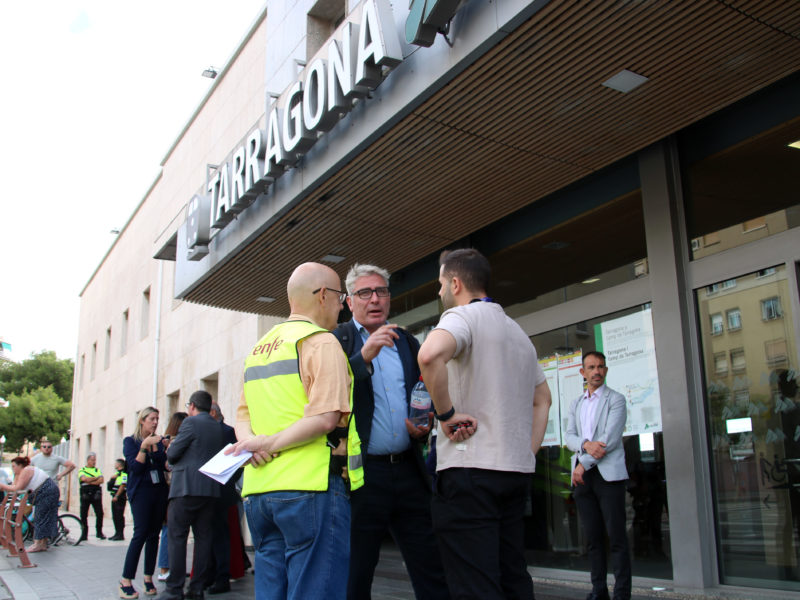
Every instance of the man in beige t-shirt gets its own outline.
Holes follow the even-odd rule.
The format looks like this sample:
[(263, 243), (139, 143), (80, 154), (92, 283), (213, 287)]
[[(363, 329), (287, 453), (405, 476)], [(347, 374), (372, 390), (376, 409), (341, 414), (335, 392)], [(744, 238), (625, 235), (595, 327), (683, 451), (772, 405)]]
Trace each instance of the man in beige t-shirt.
[(535, 469), (535, 457), (545, 434), (551, 397), (533, 345), (519, 326), (486, 294), (491, 270), (487, 259), (474, 249), (461, 249), (442, 255), (440, 273), (440, 294), (445, 310), (438, 324), (421, 346), (419, 357), (421, 371), (433, 401), (440, 429), (437, 439), (437, 487), (432, 503), (432, 517), (452, 597), (481, 599), (509, 597), (533, 600), (533, 587), (524, 556), (523, 517), (530, 475)]

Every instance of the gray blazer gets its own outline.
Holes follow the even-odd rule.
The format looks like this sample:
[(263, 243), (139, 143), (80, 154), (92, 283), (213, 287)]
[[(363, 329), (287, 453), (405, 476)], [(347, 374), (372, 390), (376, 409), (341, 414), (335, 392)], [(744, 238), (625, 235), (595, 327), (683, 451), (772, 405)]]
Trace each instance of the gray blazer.
[(572, 470), (579, 460), (587, 471), (596, 466), (605, 481), (620, 481), (628, 478), (625, 462), (625, 455), (622, 443), (622, 436), (627, 417), (626, 400), (622, 394), (606, 386), (597, 410), (597, 424), (591, 441), (603, 441), (606, 445), (606, 454), (602, 459), (598, 460), (580, 449), (584, 441), (580, 419), (581, 407), (585, 401), (583, 394), (571, 402), (568, 417), (568, 423), (565, 440), (567, 447), (575, 453), (572, 458)]
[(199, 472), (199, 468), (225, 446), (222, 427), (205, 411), (197, 415), (188, 417), (182, 422), (177, 435), (171, 442), (167, 451), (167, 459), (172, 468), (172, 477), (170, 487), (169, 498), (192, 496), (221, 497), (222, 486), (211, 478)]

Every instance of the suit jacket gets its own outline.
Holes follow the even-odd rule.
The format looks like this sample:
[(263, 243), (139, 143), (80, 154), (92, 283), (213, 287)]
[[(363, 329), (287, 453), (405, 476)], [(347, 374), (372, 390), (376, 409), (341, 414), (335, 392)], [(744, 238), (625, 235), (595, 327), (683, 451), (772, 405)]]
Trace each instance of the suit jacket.
[(183, 421), (175, 438), (170, 444), (167, 453), (167, 458), (172, 468), (172, 477), (169, 498), (185, 496), (197, 496), (220, 497), (222, 486), (211, 478), (199, 472), (199, 468), (225, 446), (223, 430), (219, 423), (207, 412), (202, 412), (196, 415), (188, 417)]
[(591, 441), (603, 441), (606, 445), (606, 454), (602, 459), (598, 460), (580, 449), (584, 440), (580, 419), (582, 406), (586, 401), (583, 394), (571, 402), (568, 415), (568, 424), (566, 434), (566, 446), (575, 453), (572, 458), (572, 470), (580, 462), (587, 470), (596, 466), (605, 481), (620, 481), (628, 478), (625, 462), (625, 456), (622, 440), (622, 435), (626, 422), (627, 414), (626, 401), (623, 395), (607, 386), (605, 386), (597, 411), (597, 423)]
[[(366, 453), (371, 433), (374, 410), (374, 396), (370, 371), (361, 354), (363, 342), (354, 322), (351, 320), (338, 326), (334, 333), (348, 356), (354, 379), (354, 416), (356, 420), (356, 426), (362, 446), (362, 452)], [(410, 403), (411, 391), (419, 380), (420, 374), (417, 359), (419, 344), (415, 337), (401, 328), (396, 328), (399, 337), (395, 342), (402, 365), (404, 374), (406, 397), (406, 405)], [(412, 438), (411, 445), (421, 475), (426, 484), (430, 485), (430, 479), (422, 455), (422, 444)]]

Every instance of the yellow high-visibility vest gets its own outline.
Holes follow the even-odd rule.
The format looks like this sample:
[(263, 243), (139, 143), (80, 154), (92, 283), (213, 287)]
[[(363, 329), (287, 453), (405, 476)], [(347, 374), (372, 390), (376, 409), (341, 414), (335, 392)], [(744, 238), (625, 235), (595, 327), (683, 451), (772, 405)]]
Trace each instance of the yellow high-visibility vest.
[[(260, 340), (245, 360), (244, 389), (252, 430), (258, 435), (271, 435), (284, 429), (302, 417), (308, 401), (300, 376), (298, 346), (301, 341), (313, 335), (328, 331), (308, 321), (293, 320), (276, 325)], [(330, 471), (331, 450), (326, 435), (322, 435), (300, 446), (284, 450), (270, 462), (261, 467), (245, 466), (242, 496), (275, 491), (291, 490), (306, 491), (327, 491)], [(346, 361), (351, 383), (349, 393), (350, 416), (348, 426), (347, 449), (347, 472), (351, 491), (363, 486), (363, 468), (360, 444), (352, 411), (353, 401), (353, 379), (350, 364)]]

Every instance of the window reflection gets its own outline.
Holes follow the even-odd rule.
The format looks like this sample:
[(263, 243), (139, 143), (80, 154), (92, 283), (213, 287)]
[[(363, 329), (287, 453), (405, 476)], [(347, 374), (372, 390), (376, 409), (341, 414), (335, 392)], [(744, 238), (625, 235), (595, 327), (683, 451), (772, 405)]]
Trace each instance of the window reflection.
[[(722, 580), (727, 583), (753, 584), (800, 589), (800, 415), (797, 385), (797, 349), (790, 312), (788, 272), (784, 264), (736, 278), (737, 285), (724, 290), (714, 285), (696, 290), (706, 378), (706, 402), (712, 449), (717, 529)], [(732, 314), (738, 315), (725, 331), (715, 332), (711, 318), (715, 314)]]

